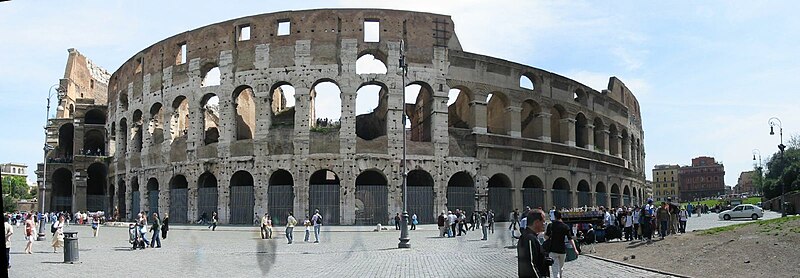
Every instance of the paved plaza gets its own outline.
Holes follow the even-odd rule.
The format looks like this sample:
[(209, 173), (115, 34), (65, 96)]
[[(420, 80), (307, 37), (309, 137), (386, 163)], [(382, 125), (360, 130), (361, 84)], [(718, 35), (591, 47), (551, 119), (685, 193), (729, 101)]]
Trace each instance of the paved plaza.
[[(17, 228), (12, 244), (12, 266), (9, 277), (79, 277), (107, 275), (126, 277), (163, 277), (167, 275), (186, 275), (240, 277), (299, 277), (303, 276), (362, 277), (516, 277), (516, 249), (512, 247), (506, 224), (498, 223), (494, 234), (486, 241), (481, 241), (481, 231), (470, 231), (466, 237), (438, 238), (436, 227), (431, 225), (420, 225), (416, 231), (411, 231), (411, 249), (397, 249), (399, 232), (390, 227), (388, 231), (372, 232), (373, 227), (346, 226), (324, 227), (320, 244), (302, 242), (304, 233), (301, 228), (294, 231), (295, 243), (288, 246), (281, 227), (274, 240), (262, 240), (256, 227), (220, 226), (213, 232), (202, 226), (173, 226), (161, 248), (131, 251), (127, 240), (127, 227), (101, 227), (99, 237), (93, 239), (90, 227), (70, 225), (66, 231), (78, 231), (81, 264), (63, 264), (63, 250), (52, 253), (49, 234), (47, 241), (34, 243), (34, 255), (21, 254), (24, 247), (21, 229)], [(578, 260), (567, 264), (565, 270), (567, 277), (665, 277), (664, 275), (581, 256)], [(688, 230), (740, 223), (744, 221), (718, 221), (715, 214), (706, 214), (699, 218), (693, 217), (689, 223)], [(768, 211), (766, 218), (780, 216)]]

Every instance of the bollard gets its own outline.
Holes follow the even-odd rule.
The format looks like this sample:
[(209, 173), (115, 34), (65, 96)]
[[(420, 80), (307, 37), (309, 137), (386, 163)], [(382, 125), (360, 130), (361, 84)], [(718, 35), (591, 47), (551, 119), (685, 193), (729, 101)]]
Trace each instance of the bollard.
[(64, 236), (64, 263), (78, 263), (79, 261), (78, 241), (77, 232), (63, 232)]

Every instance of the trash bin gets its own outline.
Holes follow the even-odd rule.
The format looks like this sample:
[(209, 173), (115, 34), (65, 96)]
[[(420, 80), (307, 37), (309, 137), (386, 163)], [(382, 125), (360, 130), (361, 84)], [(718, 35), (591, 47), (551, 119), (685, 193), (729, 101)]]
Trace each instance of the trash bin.
[(64, 236), (64, 263), (74, 263), (79, 262), (79, 254), (77, 232), (63, 232)]

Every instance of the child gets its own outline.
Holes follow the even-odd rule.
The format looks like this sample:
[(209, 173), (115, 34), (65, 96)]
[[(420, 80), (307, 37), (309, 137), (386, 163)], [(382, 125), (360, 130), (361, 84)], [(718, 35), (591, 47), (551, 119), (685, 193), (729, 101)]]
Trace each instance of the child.
[(308, 217), (309, 216), (307, 216), (304, 221), (305, 232), (305, 236), (304, 241), (307, 242), (309, 241), (312, 224)]

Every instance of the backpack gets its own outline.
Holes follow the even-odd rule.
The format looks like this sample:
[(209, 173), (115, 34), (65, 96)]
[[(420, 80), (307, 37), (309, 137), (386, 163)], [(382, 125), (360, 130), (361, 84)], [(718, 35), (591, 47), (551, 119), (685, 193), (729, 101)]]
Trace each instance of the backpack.
[(322, 225), (322, 217), (321, 215), (317, 215), (316, 222), (315, 224)]
[(57, 228), (56, 227), (58, 222), (54, 222), (52, 226), (51, 224), (51, 234), (54, 234), (57, 230)]

